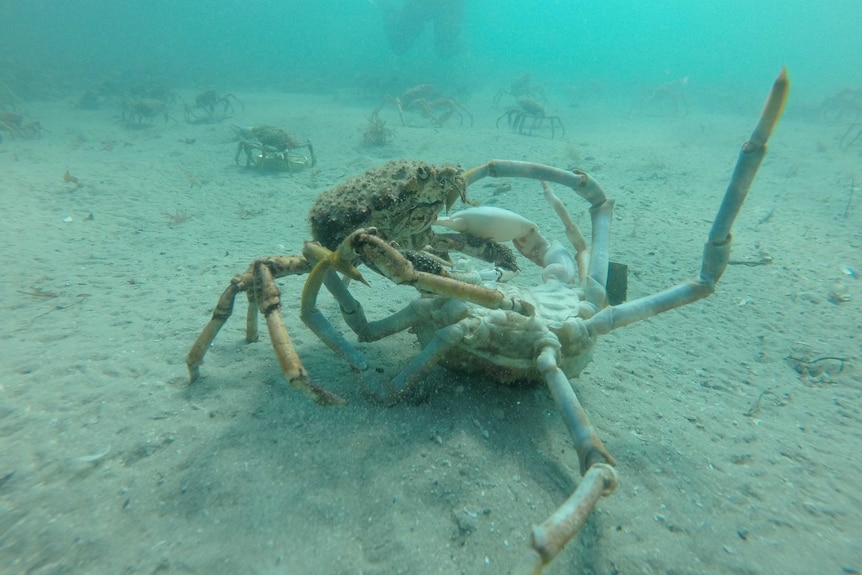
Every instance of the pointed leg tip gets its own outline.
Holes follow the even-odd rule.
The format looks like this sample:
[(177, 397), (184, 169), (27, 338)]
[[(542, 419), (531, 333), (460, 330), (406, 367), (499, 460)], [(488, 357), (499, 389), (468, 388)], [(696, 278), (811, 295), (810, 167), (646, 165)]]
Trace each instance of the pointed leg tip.
[(316, 399), (317, 403), (323, 406), (332, 407), (347, 405), (347, 401), (343, 398), (331, 392), (322, 389), (322, 393), (318, 395)]
[(347, 404), (346, 400), (322, 387), (317, 384), (305, 374), (302, 374), (289, 380), (289, 384), (302, 392), (320, 406), (338, 406)]

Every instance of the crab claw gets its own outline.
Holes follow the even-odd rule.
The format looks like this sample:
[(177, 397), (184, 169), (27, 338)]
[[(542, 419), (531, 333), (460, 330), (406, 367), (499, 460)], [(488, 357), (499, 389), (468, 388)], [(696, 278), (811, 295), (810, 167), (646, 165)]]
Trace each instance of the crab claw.
[(339, 256), (338, 252), (334, 252), (324, 247), (316, 242), (305, 242), (303, 249), (303, 253), (306, 257), (319, 262), (326, 261), (325, 267), (335, 269), (351, 279), (358, 281), (366, 285), (368, 285), (360, 271), (348, 261)]
[(467, 190), (466, 185), (459, 185), (457, 186), (453, 186), (447, 195), (445, 207), (445, 211), (447, 214), (458, 199), (460, 199), (465, 204), (469, 203), (466, 194)]
[(531, 221), (515, 213), (505, 209), (486, 206), (466, 208), (457, 212), (448, 218), (438, 218), (434, 224), (443, 226), (454, 230), (497, 242), (505, 242), (531, 235), (537, 231), (537, 225)]

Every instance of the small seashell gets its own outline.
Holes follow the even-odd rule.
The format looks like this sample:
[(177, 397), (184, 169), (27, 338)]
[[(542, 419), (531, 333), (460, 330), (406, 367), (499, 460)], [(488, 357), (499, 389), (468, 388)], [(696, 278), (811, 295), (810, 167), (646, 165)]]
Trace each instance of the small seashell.
[(111, 449), (110, 445), (105, 448), (102, 452), (94, 454), (82, 456), (78, 458), (78, 461), (90, 463), (88, 462), (95, 462), (101, 459), (107, 455)]
[(834, 283), (831, 289), (829, 298), (832, 303), (837, 304), (849, 302), (851, 298), (847, 286), (841, 281)]
[(62, 221), (66, 223), (69, 223), (73, 221), (73, 217), (71, 216), (65, 216)]

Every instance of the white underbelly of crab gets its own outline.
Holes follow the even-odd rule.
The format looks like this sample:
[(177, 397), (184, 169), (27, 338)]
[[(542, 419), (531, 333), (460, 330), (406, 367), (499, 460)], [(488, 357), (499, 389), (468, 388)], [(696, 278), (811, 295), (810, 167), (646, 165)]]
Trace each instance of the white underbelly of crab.
[[(513, 298), (517, 298), (535, 306), (536, 314), (529, 317), (511, 311), (491, 310), (468, 302), (469, 316), (457, 323), (462, 328), (460, 340), (445, 353), (438, 363), (448, 369), (486, 376), (494, 381), (508, 384), (519, 383), (543, 383), (543, 378), (536, 365), (536, 359), (541, 347), (550, 343), (559, 349), (559, 365), (568, 378), (575, 378), (589, 362), (595, 339), (588, 336), (582, 320), (584, 291), (578, 287), (553, 281), (526, 290), (515, 285), (495, 283), (494, 288)], [(422, 346), (427, 345), (445, 325), (430, 319), (416, 324), (413, 328)]]

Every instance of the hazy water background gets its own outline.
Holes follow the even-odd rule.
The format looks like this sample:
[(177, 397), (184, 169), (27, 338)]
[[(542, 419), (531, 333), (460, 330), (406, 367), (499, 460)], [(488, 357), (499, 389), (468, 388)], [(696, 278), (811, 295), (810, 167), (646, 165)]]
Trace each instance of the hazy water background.
[(796, 101), (820, 100), (862, 77), (862, 37), (857, 26), (862, 19), (862, 3), (855, 0), (833, 0), (819, 4), (803, 0), (690, 0), (514, 1), (466, 0), (464, 50), (449, 62), (435, 57), (429, 30), (406, 56), (395, 58), (389, 53), (377, 8), (366, 0), (223, 0), (151, 1), (81, 0), (5, 0), (0, 3), (0, 62), (6, 82), (18, 86), (26, 99), (28, 89), (38, 92), (36, 78), (61, 89), (80, 90), (95, 81), (94, 74), (127, 74), (132, 77), (157, 76), (186, 87), (216, 84), (224, 88), (319, 90), (350, 86), (357, 74), (382, 74), (395, 71), (404, 85), (418, 81), (449, 81), (467, 90), (528, 70), (563, 84), (587, 79), (612, 84), (649, 84), (689, 77), (692, 88), (722, 85), (744, 90), (750, 85), (758, 88), (783, 64), (792, 72)]
[[(496, 156), (596, 171), (616, 199), (613, 255), (632, 266), (629, 295), (654, 293), (697, 272), (701, 242), (739, 147), (781, 65), (787, 65), (793, 83), (790, 105), (736, 228), (734, 258), (775, 257), (774, 265), (730, 267), (714, 298), (604, 339), (597, 360), (575, 386), (618, 463), (624, 487), (608, 498), (549, 573), (854, 573), (862, 571), (860, 504), (860, 436), (859, 345), (862, 287), (846, 270), (862, 268), (858, 192), (859, 146), (840, 141), (856, 113), (820, 104), (844, 88), (862, 89), (862, 1), (467, 1), (464, 49), (448, 61), (435, 55), (430, 29), (403, 57), (389, 51), (378, 10), (367, 1), (0, 0), (0, 112), (17, 111), (48, 129), (40, 139), (0, 134), (0, 266), (13, 271), (0, 286), (0, 573), (278, 573), (419, 573), (492, 573), (526, 547), (529, 529), (572, 493), (579, 468), (548, 392), (489, 386), (457, 373), (430, 378), (427, 402), (382, 409), (358, 392), (352, 373), (301, 325), (295, 306), (303, 280), (287, 277), (281, 284), (292, 309), (284, 315), (310, 373), (351, 402), (344, 410), (323, 410), (288, 388), (268, 342), (245, 345), (241, 302), (208, 356), (201, 381), (189, 386), (184, 357), (230, 278), (257, 256), (297, 252), (308, 234), (304, 216), (319, 192), (388, 159), (403, 157), (476, 165)], [(453, 120), (440, 129), (416, 112), (401, 127), (394, 109), (384, 113), (396, 133), (391, 144), (373, 149), (360, 144), (370, 110), (382, 100), (380, 90), (401, 90), (424, 81), (438, 83), (477, 115), (474, 127)], [(314, 141), (320, 167), (298, 174), (259, 174), (235, 163), (233, 124), (276, 123)], [(173, 121), (122, 121), (121, 107), (134, 86), (150, 82), (188, 100), (204, 85), (239, 95), (244, 103), (228, 121), (197, 125), (181, 121), (181, 102), (169, 102)], [(529, 70), (566, 126), (565, 138), (505, 130), (491, 94)], [(508, 193), (477, 186), (473, 198), (515, 208), (549, 230), (559, 223), (525, 186)], [(687, 78), (692, 114), (644, 112), (651, 87)], [(406, 333), (361, 349), (392, 372), (414, 356), (413, 338)], [(415, 294), (377, 288), (356, 290), (374, 318), (395, 310)], [(72, 106), (86, 89), (105, 97), (96, 110)], [(359, 88), (362, 78), (377, 78), (376, 94)], [(329, 316), (338, 318), (337, 306), (326, 296)]]

